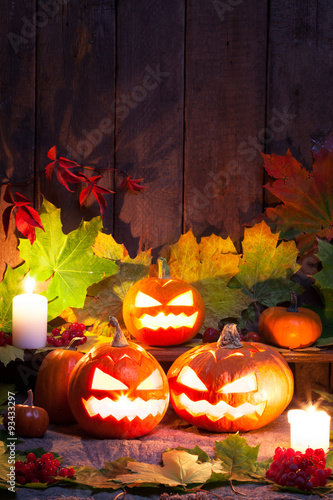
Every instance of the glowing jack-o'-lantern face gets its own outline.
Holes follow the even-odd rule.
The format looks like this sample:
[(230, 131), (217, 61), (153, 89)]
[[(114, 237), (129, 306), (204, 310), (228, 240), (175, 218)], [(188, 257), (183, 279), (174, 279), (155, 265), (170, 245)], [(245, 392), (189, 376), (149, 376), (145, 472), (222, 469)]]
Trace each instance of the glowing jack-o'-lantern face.
[(192, 286), (180, 280), (157, 278), (146, 278), (133, 285), (125, 297), (123, 304), (123, 315), (126, 326), (129, 331), (136, 339), (149, 345), (162, 346), (180, 344), (192, 338), (199, 330), (203, 322), (205, 314), (204, 304), (200, 293)]
[(70, 378), (68, 395), (72, 411), (78, 423), (88, 432), (96, 437), (107, 438), (131, 438), (140, 436), (149, 432), (158, 424), (165, 414), (169, 400), (168, 382), (165, 373), (155, 358), (145, 351), (142, 347), (130, 342), (127, 346), (115, 347), (109, 344), (95, 346), (76, 366)]
[(168, 375), (172, 405), (178, 414), (187, 421), (196, 426), (215, 432), (226, 432), (245, 431), (259, 428), (277, 418), (291, 401), (293, 393), (293, 377), (290, 369), (282, 357), (274, 348), (258, 343), (245, 343), (240, 347), (232, 349), (219, 347), (217, 343), (213, 343), (191, 349), (179, 357), (173, 364), (169, 370)]

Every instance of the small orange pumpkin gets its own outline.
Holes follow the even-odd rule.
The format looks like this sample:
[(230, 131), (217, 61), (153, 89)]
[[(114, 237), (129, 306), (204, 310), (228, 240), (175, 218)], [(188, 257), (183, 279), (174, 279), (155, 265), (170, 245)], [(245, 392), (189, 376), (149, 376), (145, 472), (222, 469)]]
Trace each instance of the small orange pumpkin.
[(183, 354), (174, 361), (167, 374), (169, 383), (171, 403), (179, 416), (193, 425), (213, 432), (226, 432), (247, 431), (260, 428), (272, 421), (279, 416), (291, 401), (293, 394), (294, 385), (292, 372), (283, 357), (272, 347), (259, 343), (241, 343), (235, 324), (229, 324), (224, 327), (218, 342), (205, 344), (191, 349)]
[(77, 362), (82, 358), (83, 353), (75, 350), (75, 346), (81, 341), (81, 338), (74, 338), (70, 343), (68, 347), (64, 349), (56, 349), (49, 352), (43, 361), (38, 371), (35, 388), (35, 401), (37, 405), (45, 409), (49, 416), (51, 423), (67, 423), (76, 422), (71, 410), (68, 401), (67, 391), (69, 378), (72, 371)]
[(79, 425), (90, 434), (99, 438), (129, 438), (138, 437), (148, 433), (158, 424), (163, 417), (167, 409), (169, 401), (169, 389), (166, 375), (157, 360), (143, 348), (134, 343), (128, 343), (115, 318), (111, 317), (109, 322), (117, 328), (112, 343), (104, 343), (93, 347), (87, 354), (82, 357), (73, 370), (69, 380), (68, 397), (71, 409)]
[[(3, 423), (6, 430), (14, 428), (15, 434), (24, 437), (41, 437), (47, 430), (49, 423), (49, 417), (47, 412), (43, 408), (33, 405), (33, 393), (30, 388), (28, 391), (28, 399), (22, 404), (14, 405), (15, 411), (11, 413), (11, 408), (5, 412)], [(13, 427), (13, 421), (15, 425)]]
[(258, 330), (265, 340), (277, 346), (292, 349), (307, 347), (313, 344), (320, 336), (322, 332), (322, 324), (319, 315), (307, 308), (297, 308), (297, 296), (295, 292), (290, 292), (290, 307), (287, 309), (283, 307), (272, 307), (268, 308), (261, 313), (258, 323)]
[(182, 280), (165, 277), (163, 270), (163, 259), (158, 259), (159, 269), (159, 276), (147, 278), (139, 281), (132, 286), (124, 298), (123, 307), (123, 317), (126, 327), (133, 337), (147, 345), (156, 346), (166, 346), (184, 343), (194, 337), (202, 325), (205, 315), (205, 308), (203, 300), (198, 290)]

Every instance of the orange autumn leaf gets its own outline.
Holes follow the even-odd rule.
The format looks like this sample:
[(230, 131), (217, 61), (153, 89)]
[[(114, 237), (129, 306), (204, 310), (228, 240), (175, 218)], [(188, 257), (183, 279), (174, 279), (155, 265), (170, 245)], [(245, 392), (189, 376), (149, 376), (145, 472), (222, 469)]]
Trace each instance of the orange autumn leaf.
[(267, 208), (265, 214), (269, 220), (275, 224), (276, 230), (281, 231), (281, 237), (288, 239), (296, 238), (301, 255), (305, 254), (317, 246), (317, 238), (325, 239), (330, 243), (333, 238), (333, 136), (331, 135), (321, 147), (313, 151), (314, 163), (311, 171), (306, 170), (298, 161), (293, 158), (289, 149), (285, 156), (263, 154), (265, 171), (276, 180), (263, 186), (282, 202), (276, 206)]

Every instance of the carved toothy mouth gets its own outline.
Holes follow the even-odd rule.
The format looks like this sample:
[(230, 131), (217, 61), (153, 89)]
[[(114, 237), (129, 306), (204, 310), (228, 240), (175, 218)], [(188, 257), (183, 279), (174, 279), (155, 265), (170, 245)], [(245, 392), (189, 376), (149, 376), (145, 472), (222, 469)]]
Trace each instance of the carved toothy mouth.
[(233, 407), (223, 401), (220, 401), (214, 405), (205, 400), (193, 401), (189, 399), (187, 395), (183, 394), (179, 394), (179, 400), (181, 404), (178, 408), (188, 411), (191, 415), (196, 417), (199, 416), (206, 415), (209, 420), (215, 422), (225, 417), (233, 421), (245, 416), (249, 417), (255, 415), (259, 418), (263, 413), (266, 406), (266, 402), (255, 405), (247, 402), (237, 407)]
[(142, 420), (146, 418), (150, 415), (155, 416), (159, 414), (162, 415), (169, 401), (169, 396), (164, 399), (158, 399), (160, 400), (153, 399), (146, 401), (140, 398), (138, 398), (131, 400), (124, 396), (119, 397), (119, 399), (115, 401), (107, 397), (99, 400), (92, 395), (88, 400), (82, 399), (84, 406), (91, 418), (99, 414), (102, 419), (112, 416), (114, 418), (119, 421), (125, 418), (125, 417), (130, 421), (137, 417)]
[(183, 313), (178, 315), (172, 314), (173, 313), (166, 315), (161, 312), (155, 316), (144, 314), (137, 320), (138, 324), (138, 328), (148, 328), (152, 330), (156, 330), (160, 328), (164, 329), (171, 328), (180, 328), (184, 327), (193, 328), (198, 316), (198, 312), (196, 312), (190, 316), (188, 316)]

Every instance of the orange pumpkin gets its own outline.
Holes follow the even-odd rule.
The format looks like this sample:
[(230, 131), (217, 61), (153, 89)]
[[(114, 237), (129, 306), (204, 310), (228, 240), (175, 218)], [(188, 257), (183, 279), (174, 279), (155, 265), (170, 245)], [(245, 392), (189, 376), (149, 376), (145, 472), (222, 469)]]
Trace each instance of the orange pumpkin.
[(49, 423), (49, 417), (47, 412), (43, 408), (33, 405), (33, 393), (30, 388), (28, 391), (28, 399), (22, 404), (18, 404), (13, 407), (9, 407), (4, 416), (3, 424), (6, 430), (13, 436), (12, 432), (18, 436), (27, 437), (41, 437), (47, 430)]
[(291, 401), (294, 387), (292, 373), (288, 365), (280, 354), (272, 347), (258, 343), (241, 343), (235, 324), (228, 324), (224, 328), (218, 342), (202, 345), (191, 349), (175, 360), (168, 372), (171, 402), (175, 410), (180, 417), (197, 427), (216, 432), (226, 432), (247, 431), (262, 427), (278, 417)]
[(293, 349), (305, 347), (313, 344), (320, 336), (322, 332), (322, 325), (320, 317), (315, 312), (305, 308), (297, 308), (297, 295), (291, 291), (291, 299), (290, 306), (287, 310), (285, 307), (270, 307), (263, 311), (259, 317), (258, 326), (259, 333), (269, 342), (277, 346)]
[(66, 349), (56, 349), (49, 352), (43, 361), (38, 372), (35, 387), (35, 401), (37, 405), (45, 409), (49, 416), (51, 423), (70, 423), (75, 421), (69, 405), (67, 393), (69, 379), (71, 372), (76, 364), (82, 357), (83, 353), (76, 351), (75, 346), (82, 338), (74, 338)]
[(205, 314), (205, 308), (203, 300), (198, 290), (182, 280), (172, 279), (163, 277), (162, 266), (162, 259), (159, 259), (159, 276), (147, 278), (139, 281), (132, 286), (124, 298), (123, 307), (123, 316), (126, 327), (133, 337), (147, 345), (162, 346), (181, 344), (193, 338), (199, 330), (204, 320)]
[(116, 333), (111, 344), (107, 343), (95, 346), (85, 355), (81, 359), (74, 368), (69, 381), (68, 396), (71, 409), (77, 421), (83, 429), (92, 435), (101, 438), (131, 438), (141, 436), (148, 433), (158, 424), (165, 414), (169, 401), (169, 389), (166, 375), (157, 360), (140, 346), (133, 343), (128, 343), (115, 319), (111, 317), (110, 321), (116, 328)]

